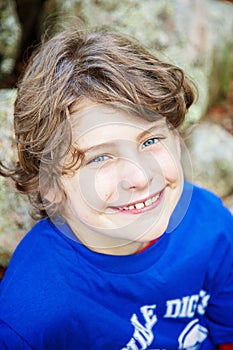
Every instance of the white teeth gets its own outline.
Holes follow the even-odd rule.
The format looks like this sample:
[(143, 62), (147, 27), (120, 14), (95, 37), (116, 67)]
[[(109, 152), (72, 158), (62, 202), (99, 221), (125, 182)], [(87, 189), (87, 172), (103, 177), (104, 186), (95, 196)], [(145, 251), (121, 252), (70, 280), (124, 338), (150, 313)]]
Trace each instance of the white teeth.
[(152, 202), (154, 202), (158, 199), (160, 195), (159, 194), (157, 195), (156, 196), (152, 198)]
[(142, 209), (149, 206), (153, 203), (159, 198), (160, 194), (157, 194), (157, 195), (149, 199), (144, 202), (136, 203), (135, 205), (131, 205), (127, 207), (127, 206), (120, 208), (124, 210)]
[(148, 199), (147, 201), (146, 199), (145, 205), (146, 207), (152, 204), (152, 199)]
[(139, 203), (135, 204), (135, 208), (137, 209), (141, 209), (145, 207), (143, 206), (145, 206), (143, 202), (141, 203)]

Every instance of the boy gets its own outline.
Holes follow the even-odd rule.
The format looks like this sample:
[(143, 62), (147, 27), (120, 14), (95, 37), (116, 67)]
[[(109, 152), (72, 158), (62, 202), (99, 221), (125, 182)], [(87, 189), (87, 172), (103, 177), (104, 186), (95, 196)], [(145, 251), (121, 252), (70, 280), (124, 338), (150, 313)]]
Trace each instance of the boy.
[(216, 349), (222, 344), (233, 343), (233, 288), (232, 265), (233, 251), (232, 216), (213, 194), (184, 182), (180, 158), (180, 144), (177, 131), (195, 97), (190, 83), (179, 68), (159, 60), (131, 39), (107, 31), (81, 32), (74, 30), (59, 33), (43, 45), (31, 61), (19, 86), (15, 109), (15, 132), (17, 140), (19, 160), (14, 170), (8, 171), (2, 165), (2, 175), (11, 176), (20, 191), (27, 194), (35, 210), (34, 216), (41, 219), (26, 236), (15, 251), (1, 285), (0, 298), (0, 349), (72, 350), (83, 349), (99, 350), (145, 349)]

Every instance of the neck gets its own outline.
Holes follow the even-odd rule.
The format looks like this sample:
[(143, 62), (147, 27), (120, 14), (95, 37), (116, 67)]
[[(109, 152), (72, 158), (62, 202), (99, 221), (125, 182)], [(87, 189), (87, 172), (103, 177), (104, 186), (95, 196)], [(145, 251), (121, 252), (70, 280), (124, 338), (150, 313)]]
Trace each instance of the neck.
[(87, 230), (87, 227), (83, 228), (80, 222), (74, 221), (66, 217), (66, 220), (72, 231), (81, 243), (89, 249), (95, 252), (108, 255), (123, 256), (136, 254), (141, 252), (154, 243), (157, 239), (150, 241), (143, 242), (135, 241), (130, 241), (125, 239), (115, 238), (108, 235), (101, 234), (95, 231)]

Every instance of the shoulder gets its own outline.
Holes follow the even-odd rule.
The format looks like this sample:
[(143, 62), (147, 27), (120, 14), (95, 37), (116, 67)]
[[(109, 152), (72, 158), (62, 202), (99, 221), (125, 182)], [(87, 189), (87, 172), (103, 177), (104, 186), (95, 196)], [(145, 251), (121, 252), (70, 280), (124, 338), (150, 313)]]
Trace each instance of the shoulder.
[[(10, 289), (10, 287), (17, 279), (19, 284), (23, 284), (28, 278), (35, 283), (39, 280), (45, 279), (51, 268), (54, 273), (59, 270), (59, 265), (73, 258), (73, 249), (67, 238), (47, 219), (45, 219), (37, 223), (25, 236), (19, 244), (13, 254), (6, 272), (0, 286), (0, 290), (1, 294), (5, 289)], [(61, 252), (65, 249), (65, 254)]]
[(233, 217), (230, 211), (225, 207), (220, 198), (209, 190), (199, 187), (189, 182), (185, 182), (183, 192), (175, 210), (171, 218), (170, 228), (170, 232), (176, 227), (177, 227), (186, 231), (189, 230), (194, 231), (195, 229), (201, 232), (212, 231), (212, 232), (223, 231), (229, 232), (233, 238)]
[[(19, 299), (27, 304), (29, 295), (31, 300), (34, 298), (34, 302), (43, 295), (48, 298), (54, 294), (54, 286), (61, 284), (61, 277), (65, 277), (65, 269), (77, 264), (77, 252), (65, 235), (60, 233), (58, 229), (48, 220), (42, 220), (33, 227), (26, 235), (15, 250), (0, 286), (0, 304), (3, 300), (8, 301), (11, 299), (15, 302)], [(44, 293), (47, 289), (47, 294)]]
[(204, 275), (209, 289), (215, 283), (212, 290), (217, 289), (216, 285), (222, 286), (227, 279), (232, 268), (233, 250), (233, 218), (231, 213), (223, 204), (219, 197), (207, 190), (186, 182), (181, 199), (178, 205), (180, 212), (183, 216), (173, 232), (169, 235), (171, 250), (179, 253), (177, 259), (188, 266), (192, 269), (195, 265), (195, 272), (192, 277), (200, 275)]
[(203, 199), (215, 205), (222, 205), (222, 201), (220, 197), (218, 196), (213, 192), (205, 188), (186, 182), (185, 185), (185, 187), (192, 187), (192, 188), (194, 199)]
[(191, 210), (196, 213), (199, 217), (205, 221), (207, 221), (209, 225), (220, 226), (224, 225), (225, 226), (229, 226), (232, 230), (233, 221), (233, 217), (229, 209), (225, 207), (221, 199), (217, 195), (210, 191), (206, 189), (193, 185), (192, 184), (193, 189), (192, 198), (190, 209)]
[[(41, 332), (41, 338), (49, 325), (53, 324), (57, 319), (58, 315), (61, 310), (70, 310), (67, 306), (67, 300), (73, 300), (68, 296), (73, 292), (70, 283), (70, 277), (67, 271), (72, 268), (76, 271), (80, 271), (77, 257), (77, 253), (73, 248), (68, 239), (63, 235), (47, 220), (43, 220), (35, 225), (20, 243), (13, 255), (5, 275), (0, 285), (0, 320), (4, 321), (8, 325), (25, 339), (33, 343), (34, 339), (38, 337)], [(79, 279), (76, 274), (76, 280)]]
[[(51, 240), (56, 237), (53, 231), (52, 225), (50, 225), (48, 220), (42, 220), (32, 227), (32, 228), (25, 236), (18, 245), (15, 250), (11, 258), (10, 263), (6, 272), (8, 274), (13, 269), (20, 269), (20, 267), (26, 263), (30, 270), (30, 265), (28, 264), (31, 259), (35, 260), (37, 254), (40, 255), (43, 251), (48, 249), (51, 244)], [(4, 281), (5, 277), (3, 280)]]
[(204, 246), (206, 250), (216, 247), (225, 246), (224, 250), (228, 247), (233, 245), (233, 217), (229, 210), (224, 206), (220, 198), (208, 190), (201, 188), (190, 183), (185, 183), (184, 189), (180, 200), (174, 212), (170, 226), (172, 232), (174, 226), (178, 237), (183, 240), (183, 239), (192, 241), (192, 247)]
[(197, 246), (202, 244), (208, 257), (208, 251), (216, 260), (218, 255), (224, 256), (227, 254), (229, 258), (233, 256), (233, 217), (231, 213), (224, 205), (220, 198), (210, 191), (193, 185), (192, 197), (187, 215), (187, 221), (189, 224), (190, 231)]

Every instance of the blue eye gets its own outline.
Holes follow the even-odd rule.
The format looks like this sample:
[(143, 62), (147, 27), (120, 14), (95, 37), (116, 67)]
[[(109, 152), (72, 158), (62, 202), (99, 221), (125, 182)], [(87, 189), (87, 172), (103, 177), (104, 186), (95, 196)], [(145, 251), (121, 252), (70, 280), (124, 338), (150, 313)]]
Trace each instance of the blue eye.
[(102, 162), (106, 161), (109, 157), (105, 155), (101, 155), (97, 157), (92, 160), (91, 163), (95, 163)]
[(145, 147), (151, 146), (159, 142), (159, 139), (157, 138), (151, 138), (149, 139), (143, 143), (142, 147), (144, 148)]

